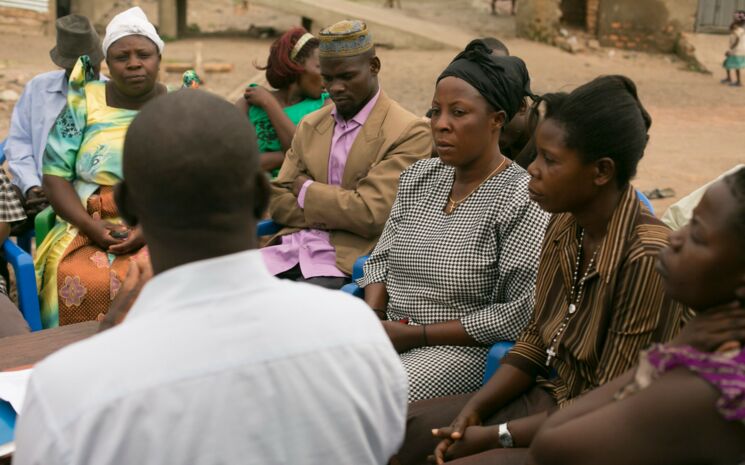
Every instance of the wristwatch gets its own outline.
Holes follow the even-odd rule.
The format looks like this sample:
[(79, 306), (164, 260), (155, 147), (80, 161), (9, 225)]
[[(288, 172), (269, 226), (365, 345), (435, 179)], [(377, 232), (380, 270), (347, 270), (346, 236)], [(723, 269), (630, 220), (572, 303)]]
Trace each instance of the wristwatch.
[(513, 448), (514, 444), (512, 436), (507, 426), (507, 423), (502, 423), (498, 425), (499, 441), (502, 448)]

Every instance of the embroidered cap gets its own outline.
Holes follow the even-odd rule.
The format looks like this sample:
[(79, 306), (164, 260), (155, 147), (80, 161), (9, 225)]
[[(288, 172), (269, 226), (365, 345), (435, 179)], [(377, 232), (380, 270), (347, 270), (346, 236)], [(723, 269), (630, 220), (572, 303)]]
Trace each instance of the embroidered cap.
[(332, 25), (322, 30), (319, 35), (320, 46), (319, 47), (319, 57), (346, 57), (359, 55), (373, 48), (372, 38), (365, 23), (359, 20), (343, 20)]

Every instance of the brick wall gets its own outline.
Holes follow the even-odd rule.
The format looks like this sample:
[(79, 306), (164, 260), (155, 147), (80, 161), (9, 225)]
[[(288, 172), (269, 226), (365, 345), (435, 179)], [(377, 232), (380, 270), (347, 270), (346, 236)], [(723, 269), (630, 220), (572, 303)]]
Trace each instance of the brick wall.
[(692, 30), (697, 8), (698, 0), (602, 0), (599, 5), (597, 34), (601, 45), (625, 49), (647, 51), (673, 52), (681, 32)]
[(586, 25), (587, 31), (591, 34), (596, 34), (598, 25), (598, 16), (599, 12), (600, 0), (587, 0), (586, 13)]
[(41, 13), (29, 10), (17, 8), (0, 7), (0, 31), (19, 34), (26, 34), (41, 35), (45, 34), (50, 17), (45, 13)]

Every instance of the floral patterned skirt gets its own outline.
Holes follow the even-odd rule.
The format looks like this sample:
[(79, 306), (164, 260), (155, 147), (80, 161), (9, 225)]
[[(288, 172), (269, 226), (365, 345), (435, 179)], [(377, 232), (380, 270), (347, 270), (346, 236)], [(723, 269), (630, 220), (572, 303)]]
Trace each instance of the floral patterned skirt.
[[(107, 253), (73, 226), (57, 218), (58, 222), (45, 239), (37, 252), (36, 264), (37, 278), (39, 282), (42, 325), (46, 328), (92, 320), (100, 313), (106, 313), (112, 300), (116, 295), (127, 272), (129, 261), (135, 253), (120, 255)], [(116, 223), (121, 223), (113, 198), (113, 188), (106, 186), (88, 199), (87, 210), (89, 214), (98, 213), (102, 219)], [(136, 253), (147, 253), (144, 248)]]

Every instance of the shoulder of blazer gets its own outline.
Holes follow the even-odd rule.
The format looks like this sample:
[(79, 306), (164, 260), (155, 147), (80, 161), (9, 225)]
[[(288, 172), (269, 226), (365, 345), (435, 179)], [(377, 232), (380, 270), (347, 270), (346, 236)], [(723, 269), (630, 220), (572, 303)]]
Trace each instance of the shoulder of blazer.
[(333, 117), (330, 115), (334, 107), (332, 103), (331, 105), (326, 105), (315, 111), (306, 115), (300, 122), (297, 127), (297, 131), (305, 131), (314, 129), (318, 132), (324, 132), (333, 126)]
[(381, 93), (381, 98), (385, 96), (384, 105), (385, 103), (385, 114), (381, 126), (381, 130), (384, 136), (397, 140), (409, 131), (420, 122), (424, 125), (423, 120), (404, 108), (396, 101), (388, 97), (383, 93)]

